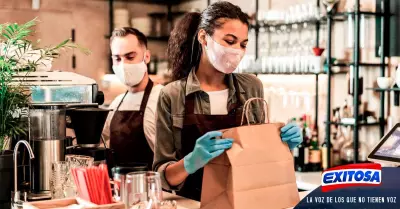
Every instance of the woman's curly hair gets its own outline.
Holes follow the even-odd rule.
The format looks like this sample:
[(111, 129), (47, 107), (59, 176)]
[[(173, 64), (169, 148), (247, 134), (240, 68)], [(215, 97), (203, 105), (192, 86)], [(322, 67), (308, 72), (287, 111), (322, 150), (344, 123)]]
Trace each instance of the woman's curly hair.
[(208, 6), (202, 13), (192, 12), (185, 14), (183, 18), (180, 20), (171, 33), (168, 43), (168, 50), (167, 48), (168, 59), (173, 76), (173, 80), (178, 80), (187, 77), (192, 68), (197, 66), (199, 63), (202, 51), (201, 45), (197, 39), (197, 34), (200, 29), (204, 29), (211, 37), (213, 34), (215, 29), (220, 28), (224, 23), (226, 19), (237, 19), (246, 24), (249, 25), (248, 19), (248, 15), (242, 11), (239, 7), (226, 1), (219, 1)]

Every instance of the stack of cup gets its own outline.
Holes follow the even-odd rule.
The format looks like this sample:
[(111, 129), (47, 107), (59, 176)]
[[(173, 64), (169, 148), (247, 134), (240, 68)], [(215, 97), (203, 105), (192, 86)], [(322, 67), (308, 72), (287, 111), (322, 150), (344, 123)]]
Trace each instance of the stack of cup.
[(126, 9), (115, 9), (114, 12), (114, 26), (115, 28), (128, 27), (130, 26), (129, 21), (129, 11)]

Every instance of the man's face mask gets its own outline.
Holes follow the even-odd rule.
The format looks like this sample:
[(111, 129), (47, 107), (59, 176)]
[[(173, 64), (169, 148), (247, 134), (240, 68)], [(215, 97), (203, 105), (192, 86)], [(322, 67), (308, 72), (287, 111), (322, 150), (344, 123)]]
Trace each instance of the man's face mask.
[(144, 60), (146, 56), (144, 56), (142, 61), (140, 63), (132, 64), (126, 64), (122, 62), (118, 63), (120, 64), (113, 65), (113, 70), (114, 72), (121, 82), (130, 87), (138, 85), (142, 80), (144, 76), (147, 71), (147, 66)]
[(219, 44), (215, 41), (207, 34), (206, 37), (207, 44), (206, 49), (206, 53), (211, 64), (219, 71), (223, 73), (228, 74), (232, 73), (236, 69), (244, 55), (245, 52), (243, 50), (231, 48), (229, 47), (225, 47)]

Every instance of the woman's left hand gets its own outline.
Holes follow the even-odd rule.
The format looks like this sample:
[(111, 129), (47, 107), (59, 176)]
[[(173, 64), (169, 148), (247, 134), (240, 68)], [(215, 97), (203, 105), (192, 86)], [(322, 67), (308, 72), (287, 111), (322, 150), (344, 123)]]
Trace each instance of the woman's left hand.
[(282, 141), (286, 142), (291, 150), (293, 149), (303, 141), (303, 138), (301, 129), (296, 124), (290, 123), (281, 128), (281, 137)]

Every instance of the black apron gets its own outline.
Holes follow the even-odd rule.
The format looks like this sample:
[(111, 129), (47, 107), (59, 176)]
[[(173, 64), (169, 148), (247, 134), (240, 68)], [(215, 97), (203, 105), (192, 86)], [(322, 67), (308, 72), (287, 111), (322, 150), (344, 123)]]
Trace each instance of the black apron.
[[(233, 74), (235, 90), (236, 88), (236, 103), (232, 104), (228, 107), (228, 115), (216, 115), (194, 114), (194, 108), (195, 100), (194, 93), (190, 94), (185, 97), (185, 116), (181, 133), (181, 147), (180, 155), (185, 156), (193, 151), (197, 139), (206, 133), (212, 131), (230, 128), (240, 126), (242, 110), (242, 104), (240, 101), (240, 93), (237, 81)], [(202, 168), (187, 177), (182, 188), (177, 193), (178, 195), (198, 201), (200, 202), (203, 174), (203, 168)]]
[(146, 139), (143, 127), (144, 114), (151, 91), (154, 83), (149, 79), (148, 83), (145, 89), (143, 98), (140, 106), (140, 110), (136, 111), (118, 111), (119, 108), (128, 92), (126, 92), (115, 112), (110, 125), (110, 148), (113, 149), (114, 155), (114, 166), (120, 166), (138, 163), (147, 164), (148, 169), (151, 169), (154, 155)]

